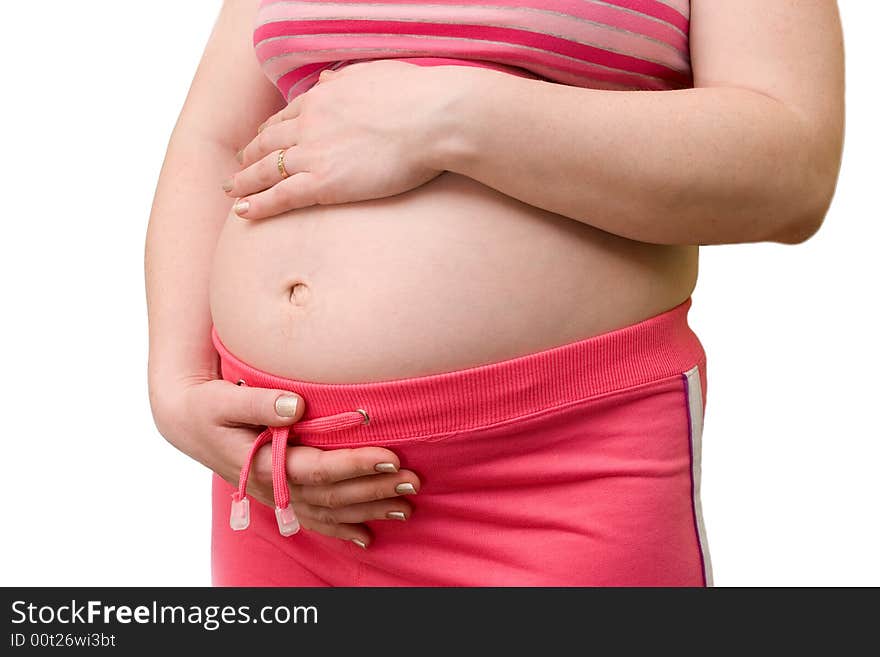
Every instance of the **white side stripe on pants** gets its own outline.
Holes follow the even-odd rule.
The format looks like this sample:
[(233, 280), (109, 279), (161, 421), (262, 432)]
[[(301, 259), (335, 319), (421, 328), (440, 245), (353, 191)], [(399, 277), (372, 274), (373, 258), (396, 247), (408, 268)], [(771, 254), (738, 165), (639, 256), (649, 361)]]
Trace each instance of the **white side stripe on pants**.
[(699, 366), (695, 366), (684, 373), (687, 392), (687, 400), (689, 419), (691, 457), (692, 499), (694, 516), (702, 558), (704, 575), (707, 586), (713, 586), (713, 580), (711, 562), (701, 505), (700, 491), (701, 473), (701, 449), (703, 422), (702, 386), (700, 377)]

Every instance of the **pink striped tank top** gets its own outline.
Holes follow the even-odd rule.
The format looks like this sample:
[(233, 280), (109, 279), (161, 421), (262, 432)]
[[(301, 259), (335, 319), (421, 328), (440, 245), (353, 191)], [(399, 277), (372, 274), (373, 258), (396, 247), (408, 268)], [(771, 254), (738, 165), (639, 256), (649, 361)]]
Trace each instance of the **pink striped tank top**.
[(567, 85), (614, 90), (668, 90), (693, 86), (689, 52), (690, 0), (480, 0), (432, 0), (428, 2), (341, 0), (327, 1), (261, 0), (254, 27), (253, 42), (260, 65), (288, 102), (315, 84), (322, 70), (375, 59), (394, 59), (421, 65), (459, 65), (480, 66)]

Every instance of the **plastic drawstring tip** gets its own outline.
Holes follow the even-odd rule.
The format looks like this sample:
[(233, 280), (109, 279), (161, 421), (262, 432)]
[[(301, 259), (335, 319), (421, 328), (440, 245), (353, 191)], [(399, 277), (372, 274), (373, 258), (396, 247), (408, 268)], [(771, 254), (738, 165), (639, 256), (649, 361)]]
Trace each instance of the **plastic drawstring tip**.
[(292, 504), (288, 504), (286, 508), (275, 507), (275, 512), (280, 534), (284, 536), (289, 536), (299, 532), (300, 525), (293, 509)]
[(246, 497), (239, 500), (233, 499), (230, 515), (230, 527), (234, 530), (245, 530), (249, 525), (250, 518), (249, 507), (249, 499)]

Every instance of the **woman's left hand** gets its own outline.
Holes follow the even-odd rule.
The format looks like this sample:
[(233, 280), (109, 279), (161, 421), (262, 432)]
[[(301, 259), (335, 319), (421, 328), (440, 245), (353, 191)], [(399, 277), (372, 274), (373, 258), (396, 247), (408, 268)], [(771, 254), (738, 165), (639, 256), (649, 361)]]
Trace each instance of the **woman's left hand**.
[[(224, 183), (223, 188), (232, 197), (240, 197), (235, 206), (236, 214), (248, 219), (257, 219), (308, 206), (345, 203), (392, 196), (420, 186), (443, 172), (431, 167), (426, 160), (438, 135), (451, 91), (446, 84), (438, 83), (439, 74), (433, 68), (392, 60), (377, 60), (349, 65), (338, 71), (324, 70), (317, 84), (291, 101), (288, 106), (268, 119), (257, 135), (238, 155), (244, 168)], [(278, 163), (280, 149), (285, 149), (284, 167), (290, 177), (282, 178)]]

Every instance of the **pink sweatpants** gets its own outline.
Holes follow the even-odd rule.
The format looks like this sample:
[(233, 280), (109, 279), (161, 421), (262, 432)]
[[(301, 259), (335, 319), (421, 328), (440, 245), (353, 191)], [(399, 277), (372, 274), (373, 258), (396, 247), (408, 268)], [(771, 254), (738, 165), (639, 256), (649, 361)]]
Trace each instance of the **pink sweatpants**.
[(415, 507), (408, 521), (368, 521), (374, 540), (368, 549), (304, 529), (290, 536), (281, 536), (274, 509), (250, 500), (250, 526), (241, 532), (230, 529), (230, 507), (235, 487), (213, 475), (212, 575), (217, 586), (711, 586), (711, 568), (700, 507), (700, 443), (706, 391), (705, 352), (687, 322), (691, 298), (672, 309), (628, 327), (517, 358), (441, 374), (371, 383), (325, 384), (279, 378), (250, 367), (229, 353), (212, 330), (225, 380), (294, 391), (306, 400), (306, 415), (290, 428), (289, 441), (326, 449), (379, 445), (397, 452), (403, 466), (419, 474), (421, 492), (407, 498)]

